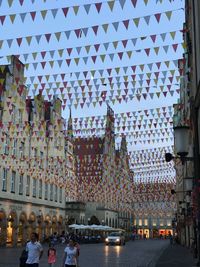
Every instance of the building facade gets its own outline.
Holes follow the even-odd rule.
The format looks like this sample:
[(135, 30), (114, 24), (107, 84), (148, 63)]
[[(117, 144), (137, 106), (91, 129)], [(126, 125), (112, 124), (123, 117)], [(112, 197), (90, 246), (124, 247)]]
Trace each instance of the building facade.
[(12, 57), (12, 63), (7, 66), (0, 66), (0, 136), (1, 140), (0, 147), (0, 171), (1, 175), (0, 192), (0, 245), (9, 245), (13, 246), (19, 243), (24, 244), (29, 237), (32, 231), (38, 232), (41, 239), (50, 235), (54, 232), (60, 233), (65, 229), (66, 217), (65, 204), (66, 196), (69, 190), (66, 184), (72, 175), (74, 166), (70, 139), (66, 137), (64, 120), (61, 115), (61, 101), (55, 98), (47, 102), (41, 94), (32, 98), (27, 96), (27, 90), (24, 84), (24, 66), (16, 57)]
[(105, 134), (100, 137), (92, 137), (86, 138), (76, 137), (74, 143), (74, 153), (76, 156), (76, 176), (79, 182), (78, 191), (78, 199), (86, 204), (86, 222), (96, 216), (100, 223), (104, 222), (106, 224), (110, 226), (122, 227), (130, 230), (130, 226), (132, 223), (132, 200), (133, 194), (132, 185), (132, 177), (129, 166), (126, 139), (122, 135), (121, 146), (119, 150), (115, 150), (115, 139), (114, 112), (108, 105), (106, 120), (106, 125)]

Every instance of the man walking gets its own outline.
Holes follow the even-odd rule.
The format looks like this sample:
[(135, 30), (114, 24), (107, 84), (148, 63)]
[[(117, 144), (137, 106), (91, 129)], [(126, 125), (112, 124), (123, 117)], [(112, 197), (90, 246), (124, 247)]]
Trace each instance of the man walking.
[(32, 233), (30, 242), (28, 242), (26, 246), (26, 250), (28, 253), (28, 257), (26, 262), (26, 266), (29, 267), (39, 267), (39, 261), (42, 256), (43, 252), (43, 250), (42, 246), (38, 240), (38, 234), (36, 233)]

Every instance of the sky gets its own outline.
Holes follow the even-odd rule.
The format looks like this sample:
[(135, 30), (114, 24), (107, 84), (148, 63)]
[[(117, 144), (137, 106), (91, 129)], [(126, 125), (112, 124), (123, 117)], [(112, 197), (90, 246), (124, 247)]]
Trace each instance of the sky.
[[(29, 96), (39, 93), (39, 89), (43, 88), (43, 93), (47, 99), (52, 99), (53, 95), (57, 96), (64, 100), (63, 111), (63, 117), (67, 119), (71, 110), (74, 121), (74, 127), (76, 136), (101, 135), (104, 131), (106, 110), (108, 103), (115, 112), (116, 125), (116, 147), (118, 147), (123, 134), (127, 136), (129, 154), (132, 164), (137, 150), (140, 155), (164, 148), (171, 150), (173, 143), (173, 131), (172, 126), (173, 104), (178, 102), (180, 83), (180, 77), (178, 69), (178, 60), (183, 57), (184, 49), (182, 33), (184, 18), (184, 0), (135, 0), (97, 1), (75, 0), (71, 1), (51, 0), (11, 0), (0, 1), (0, 60), (0, 64), (9, 64), (11, 55), (19, 55), (19, 59), (26, 65), (25, 77), (25, 83), (29, 89)], [(94, 121), (90, 119), (95, 116)]]

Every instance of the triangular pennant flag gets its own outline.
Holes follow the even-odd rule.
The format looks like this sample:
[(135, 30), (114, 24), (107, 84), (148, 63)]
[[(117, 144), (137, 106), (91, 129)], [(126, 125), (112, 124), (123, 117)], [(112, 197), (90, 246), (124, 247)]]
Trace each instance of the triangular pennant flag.
[(95, 6), (98, 13), (100, 12), (102, 4), (100, 1), (99, 3), (95, 3)]
[(82, 48), (83, 47), (76, 47), (76, 50), (78, 54), (79, 55)]
[(131, 0), (132, 3), (135, 9), (137, 2), (137, 0)]
[(122, 9), (123, 9), (125, 4), (126, 0), (119, 0), (119, 3)]
[(112, 24), (115, 30), (117, 31), (118, 30), (119, 22), (113, 22)]
[(105, 59), (105, 57), (106, 55), (100, 55), (100, 57), (102, 61), (103, 63)]
[(172, 32), (170, 32), (170, 34), (173, 40), (174, 40), (176, 32), (174, 31)]
[(109, 44), (110, 43), (105, 43), (103, 44), (106, 51), (108, 50)]
[(128, 29), (129, 25), (129, 20), (124, 20), (123, 23), (126, 29)]
[(7, 41), (9, 48), (11, 47), (13, 40), (14, 39), (7, 39)]
[(20, 17), (22, 22), (24, 23), (25, 18), (27, 14), (28, 13), (20, 13)]
[(134, 18), (133, 21), (136, 27), (138, 27), (140, 18)]
[(102, 26), (105, 33), (107, 33), (108, 28), (108, 24), (103, 24)]
[(67, 6), (66, 8), (62, 8), (62, 10), (64, 14), (65, 18), (66, 17), (69, 9)]
[(129, 58), (130, 59), (132, 55), (132, 51), (127, 51), (127, 54)]
[(35, 37), (38, 44), (39, 44), (41, 37), (41, 35), (36, 35)]
[(179, 44), (173, 44), (172, 46), (175, 52), (176, 52), (178, 45)]
[(164, 33), (160, 34), (160, 35), (164, 43), (166, 37), (166, 33)]
[(51, 12), (54, 19), (55, 19), (56, 15), (57, 15), (58, 9), (52, 9)]
[(86, 37), (87, 37), (88, 29), (89, 28), (82, 28), (82, 31), (85, 36)]
[(10, 8), (11, 7), (13, 3), (13, 0), (8, 0), (8, 4)]
[(67, 39), (69, 39), (71, 32), (72, 31), (67, 31), (63, 32), (65, 33)]
[(144, 16), (144, 19), (147, 25), (149, 25), (150, 17), (151, 16)]
[(22, 40), (22, 38), (18, 38), (16, 39), (19, 47), (20, 47)]
[(158, 23), (159, 23), (161, 15), (161, 13), (157, 13), (156, 15), (155, 13), (155, 17)]
[(154, 52), (155, 50), (156, 55), (158, 55), (160, 47), (154, 47)]
[(90, 4), (86, 4), (85, 6), (84, 4), (84, 8), (87, 14), (88, 14), (91, 6)]
[(6, 17), (5, 14), (4, 16), (0, 16), (0, 19), (2, 26)]
[(41, 10), (41, 12), (40, 12), (43, 19), (44, 20), (45, 20), (47, 12), (47, 10)]
[(79, 10), (79, 6), (73, 6), (73, 9), (76, 16)]
[(97, 35), (98, 27), (100, 26), (97, 25), (95, 26), (92, 27), (92, 28), (95, 35)]
[(172, 13), (172, 11), (168, 11), (164, 13), (166, 14), (166, 15), (169, 21), (170, 21)]
[(49, 43), (51, 36), (50, 32), (49, 34), (45, 34), (46, 39), (48, 43)]
[(57, 40), (59, 42), (61, 34), (61, 32), (56, 32), (54, 33)]
[(36, 12), (34, 11), (32, 12), (30, 12), (31, 17), (33, 21), (35, 20)]
[(10, 17), (11, 22), (13, 25), (16, 15), (17, 14), (11, 14)]
[(109, 7), (112, 12), (114, 7), (115, 1), (114, 0), (110, 1), (107, 2)]

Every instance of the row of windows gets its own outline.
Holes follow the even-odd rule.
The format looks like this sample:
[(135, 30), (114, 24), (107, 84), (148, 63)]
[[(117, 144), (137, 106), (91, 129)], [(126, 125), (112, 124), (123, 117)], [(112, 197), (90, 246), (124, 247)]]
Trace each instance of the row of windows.
[[(42, 180), (33, 179), (31, 180), (30, 176), (26, 176), (26, 180), (23, 174), (19, 175), (19, 179), (17, 183), (17, 179), (16, 172), (12, 171), (10, 179), (8, 177), (8, 170), (5, 168), (3, 168), (2, 190), (2, 191), (7, 192), (9, 183), (10, 182), (10, 192), (13, 193), (17, 193), (21, 195), (31, 196), (35, 198), (37, 197), (41, 199), (43, 198), (46, 200), (48, 200), (62, 203), (62, 187), (58, 187), (57, 185), (45, 183), (44, 184)], [(37, 194), (38, 191), (38, 196)]]
[[(159, 221), (157, 220), (152, 220), (152, 226), (158, 226), (156, 225), (165, 226), (163, 225), (171, 226), (171, 220), (169, 219), (165, 220), (163, 219), (159, 219)], [(137, 219), (139, 220), (134, 220), (134, 225), (143, 226), (148, 226), (149, 224), (149, 220), (147, 219)]]

